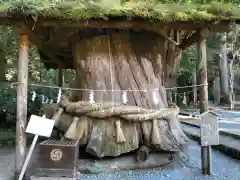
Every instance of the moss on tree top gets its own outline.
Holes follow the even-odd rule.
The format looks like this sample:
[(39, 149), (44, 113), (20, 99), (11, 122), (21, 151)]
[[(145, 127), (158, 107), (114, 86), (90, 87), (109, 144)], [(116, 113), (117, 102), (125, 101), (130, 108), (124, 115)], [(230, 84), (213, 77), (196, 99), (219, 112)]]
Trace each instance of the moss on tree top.
[(26, 15), (30, 14), (34, 15), (43, 16), (49, 18), (53, 18), (75, 20), (83, 20), (95, 18), (102, 18), (107, 19), (110, 17), (120, 17), (124, 16), (136, 18), (139, 17), (147, 19), (170, 21), (190, 21), (213, 20), (236, 20), (240, 19), (240, 0), (225, 1), (221, 0), (214, 1), (206, 0), (130, 0), (0, 0), (0, 13), (10, 13), (12, 12)]

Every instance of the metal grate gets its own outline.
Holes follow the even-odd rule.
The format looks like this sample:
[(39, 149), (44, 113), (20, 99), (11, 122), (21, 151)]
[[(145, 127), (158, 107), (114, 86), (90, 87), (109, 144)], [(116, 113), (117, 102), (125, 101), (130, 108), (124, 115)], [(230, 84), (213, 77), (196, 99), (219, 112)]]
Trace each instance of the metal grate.
[(66, 140), (62, 141), (58, 140), (46, 140), (42, 142), (41, 141), (40, 145), (51, 145), (66, 146), (76, 146), (78, 142), (79, 141), (74, 141)]

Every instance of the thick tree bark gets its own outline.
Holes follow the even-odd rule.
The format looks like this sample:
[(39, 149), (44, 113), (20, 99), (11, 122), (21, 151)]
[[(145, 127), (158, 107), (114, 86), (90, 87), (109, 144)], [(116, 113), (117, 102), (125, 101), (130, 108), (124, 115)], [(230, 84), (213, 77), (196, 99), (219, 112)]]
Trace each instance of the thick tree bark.
[[(121, 102), (121, 94), (119, 90), (142, 90), (146, 89), (146, 92), (140, 91), (128, 92), (128, 105), (136, 105), (150, 108), (157, 107), (166, 107), (167, 103), (166, 96), (163, 84), (164, 84), (169, 77), (165, 74), (170, 74), (170, 67), (173, 63), (175, 51), (175, 47), (168, 50), (168, 55), (165, 55), (163, 44), (167, 42), (159, 38), (159, 40), (155, 34), (148, 34), (136, 33), (132, 34), (125, 32), (121, 33), (116, 33), (109, 35), (104, 35), (92, 37), (91, 39), (84, 40), (76, 44), (75, 49), (75, 66), (77, 74), (75, 86), (79, 88), (103, 90), (109, 90), (104, 92), (95, 92), (95, 101), (108, 101)], [(80, 93), (79, 92), (75, 93), (77, 100), (88, 100), (89, 92), (85, 91)], [(153, 100), (153, 94), (152, 90), (156, 88), (161, 90), (157, 92), (158, 102), (156, 106)], [(164, 73), (161, 73), (163, 69), (162, 65), (167, 66)], [(160, 78), (164, 76), (166, 77), (164, 79)], [(112, 89), (117, 91), (111, 92)]]

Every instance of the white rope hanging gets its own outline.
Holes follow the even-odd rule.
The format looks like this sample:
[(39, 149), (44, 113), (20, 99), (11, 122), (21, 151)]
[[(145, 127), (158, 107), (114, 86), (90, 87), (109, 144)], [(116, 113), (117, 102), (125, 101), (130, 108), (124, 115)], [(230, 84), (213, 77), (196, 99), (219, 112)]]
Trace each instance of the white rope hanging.
[(51, 98), (49, 102), (50, 104), (54, 104), (52, 103), (54, 102)]
[(153, 100), (156, 106), (159, 102), (157, 96), (157, 90), (156, 88), (153, 92)]
[(90, 103), (94, 103), (95, 102), (94, 99), (94, 93), (91, 89), (89, 96), (89, 101)]
[(58, 92), (57, 103), (59, 103), (61, 98), (62, 92), (61, 87)]
[[(51, 88), (58, 89), (60, 88), (64, 90), (83, 91), (90, 91), (93, 89), (71, 88), (56, 86), (49, 85), (35, 84), (27, 84), (30, 86), (38, 87)], [(121, 91), (138, 92), (147, 92), (147, 89), (134, 89), (126, 90), (122, 90), (116, 89), (118, 90), (110, 89), (94, 89), (94, 91), (101, 91), (99, 92), (112, 91), (117, 92)], [(201, 84), (189, 86), (178, 86), (170, 88), (163, 88), (166, 90), (171, 90), (169, 89), (173, 90), (187, 88), (191, 88), (196, 87), (196, 88), (208, 85), (206, 82), (205, 84)], [(13, 85), (22, 84), (19, 82), (15, 82), (11, 83), (7, 83)], [(159, 90), (161, 89), (156, 89)], [(152, 91), (151, 89), (150, 91)]]
[(32, 101), (34, 102), (36, 98), (36, 92), (34, 90), (32, 93)]
[(41, 96), (42, 98), (42, 104), (47, 104), (49, 101), (48, 97), (42, 94)]
[(124, 90), (122, 94), (122, 98), (123, 104), (125, 104), (126, 105), (128, 100), (127, 97), (127, 92), (125, 91)]

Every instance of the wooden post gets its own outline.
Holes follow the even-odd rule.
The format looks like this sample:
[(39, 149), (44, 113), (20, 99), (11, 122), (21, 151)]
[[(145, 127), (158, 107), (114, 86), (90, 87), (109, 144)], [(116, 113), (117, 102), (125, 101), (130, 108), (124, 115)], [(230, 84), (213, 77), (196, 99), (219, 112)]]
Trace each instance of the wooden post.
[(17, 79), (18, 77), (17, 92), (17, 99), (16, 130), (16, 146), (15, 167), (15, 176), (18, 177), (21, 171), (22, 167), (23, 166), (26, 154), (26, 138), (25, 129), (27, 121), (27, 104), (28, 96), (27, 98), (28, 86), (28, 34), (25, 33), (21, 33), (20, 36), (19, 48), (18, 67), (18, 74)]
[(221, 91), (222, 99), (221, 99), (225, 105), (226, 103), (228, 104), (230, 103), (229, 94), (229, 88), (228, 77), (229, 79), (228, 72), (228, 63), (226, 41), (226, 33), (224, 33), (224, 34), (220, 36), (220, 48), (219, 61), (220, 75), (220, 79)]
[[(64, 68), (63, 70), (60, 66), (58, 69), (58, 86), (63, 87), (64, 85)], [(64, 136), (59, 130), (55, 129), (57, 138), (61, 138), (59, 139), (64, 140)]]
[(221, 94), (220, 87), (220, 82), (219, 71), (217, 71), (216, 74), (214, 85), (214, 101), (216, 105), (220, 105)]
[(198, 59), (197, 64), (198, 78), (199, 84), (206, 84), (199, 87), (199, 89), (200, 97), (199, 95), (200, 105), (200, 113), (202, 113), (206, 111), (208, 107), (208, 87), (207, 82), (208, 84), (207, 73), (207, 63), (206, 46), (206, 40), (204, 36), (200, 31), (200, 38), (198, 42)]
[(234, 91), (234, 81), (233, 66), (233, 59), (229, 58), (228, 59), (228, 75), (229, 79), (228, 77), (229, 85), (229, 97), (230, 105), (230, 109), (231, 111), (234, 107), (233, 95)]
[(58, 72), (58, 84), (59, 86), (63, 86), (64, 84), (64, 70), (63, 69), (59, 69)]
[(192, 71), (192, 79), (193, 93), (193, 104), (196, 104), (197, 102), (197, 87), (195, 87), (197, 83), (196, 68), (195, 66)]
[[(204, 113), (208, 108), (208, 97), (207, 72), (207, 64), (206, 45), (206, 36), (205, 32), (209, 32), (208, 31), (202, 30), (203, 31), (199, 31), (198, 51), (198, 56), (197, 67), (199, 84), (206, 84), (201, 86), (200, 85), (199, 89), (200, 97), (199, 95), (200, 103), (200, 113)], [(201, 146), (201, 155), (202, 169), (202, 173), (205, 174), (211, 174), (211, 146)]]
[(167, 90), (167, 92), (168, 104), (172, 104), (173, 102), (172, 95), (172, 91), (171, 90)]

